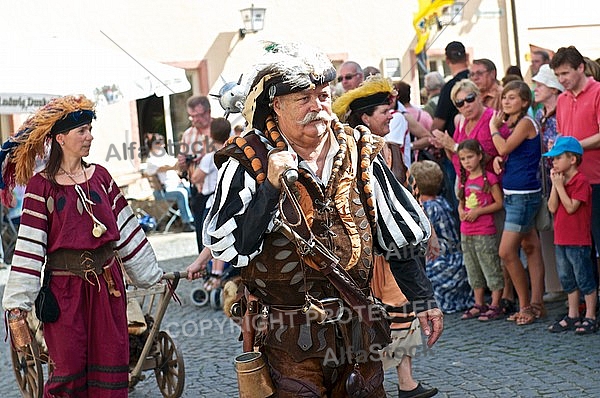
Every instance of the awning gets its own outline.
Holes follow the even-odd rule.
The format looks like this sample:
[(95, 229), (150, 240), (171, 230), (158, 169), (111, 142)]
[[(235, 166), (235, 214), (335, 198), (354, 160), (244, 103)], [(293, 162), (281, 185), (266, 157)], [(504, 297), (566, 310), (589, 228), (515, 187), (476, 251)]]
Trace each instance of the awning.
[(191, 86), (186, 76), (185, 70), (129, 54), (108, 42), (106, 47), (86, 42), (60, 38), (46, 38), (48, 39), (4, 41), (0, 46), (0, 113), (6, 114), (15, 113), (32, 112), (53, 97), (71, 94), (83, 94), (96, 101), (99, 105), (113, 103), (120, 100), (133, 100), (153, 95), (162, 96), (188, 91)]

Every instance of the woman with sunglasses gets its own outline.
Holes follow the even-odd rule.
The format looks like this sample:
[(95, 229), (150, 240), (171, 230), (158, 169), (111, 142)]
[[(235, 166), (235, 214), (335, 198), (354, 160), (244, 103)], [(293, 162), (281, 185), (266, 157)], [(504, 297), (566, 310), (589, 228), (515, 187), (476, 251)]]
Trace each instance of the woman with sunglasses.
[[(475, 139), (480, 143), (483, 150), (489, 160), (493, 159), (498, 156), (498, 151), (494, 145), (490, 132), (489, 123), (493, 115), (494, 109), (485, 106), (480, 95), (480, 91), (475, 83), (468, 79), (463, 79), (454, 86), (451, 92), (451, 99), (459, 112), (455, 118), (455, 127), (454, 138), (447, 133), (436, 130), (432, 131), (433, 136), (432, 143), (437, 147), (443, 148), (453, 164), (457, 174), (460, 175), (460, 162), (457, 154), (457, 150), (460, 143), (468, 139)], [(515, 311), (513, 286), (507, 271), (503, 267), (504, 279), (504, 288), (501, 301), (502, 312), (509, 315)], [(501, 226), (504, 219), (503, 212), (497, 212), (495, 217), (498, 233), (501, 234)], [(503, 138), (511, 134), (505, 124), (498, 130)], [(486, 170), (497, 174), (489, 161)], [(470, 310), (473, 317), (480, 316), (475, 308)]]
[[(493, 114), (493, 109), (485, 106), (482, 101), (479, 90), (475, 83), (468, 79), (463, 79), (454, 86), (451, 92), (451, 99), (459, 112), (454, 119), (456, 129), (452, 138), (448, 133), (435, 129), (432, 133), (433, 137), (430, 142), (438, 148), (444, 148), (449, 159), (451, 159), (458, 176), (460, 172), (460, 164), (457, 153), (458, 144), (467, 139), (475, 139), (479, 141), (485, 153), (491, 159), (497, 156), (498, 152), (493, 143), (490, 135), (489, 122)], [(506, 137), (509, 133), (507, 128), (503, 128), (500, 132)], [(489, 170), (493, 171), (490, 164)]]

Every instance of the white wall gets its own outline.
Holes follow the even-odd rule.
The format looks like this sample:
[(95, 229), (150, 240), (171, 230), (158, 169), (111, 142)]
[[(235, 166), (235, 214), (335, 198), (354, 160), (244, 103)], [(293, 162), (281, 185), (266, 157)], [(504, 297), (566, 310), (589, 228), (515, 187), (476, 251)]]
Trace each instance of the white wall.
[[(105, 33), (132, 55), (167, 62), (175, 62), (207, 60), (211, 93), (217, 93), (223, 82), (237, 80), (260, 55), (265, 41), (302, 41), (319, 47), (337, 60), (352, 59), (363, 65), (380, 66), (382, 58), (401, 58), (403, 79), (413, 84), (413, 94), (418, 95), (416, 73), (412, 51), (416, 39), (411, 19), (418, 6), (417, 0), (382, 0), (375, 2), (360, 0), (227, 0), (102, 0), (55, 0), (51, 1), (32, 0), (17, 2), (3, 2), (0, 18), (0, 35), (13, 41), (25, 36), (48, 35), (73, 35), (112, 45), (99, 31)], [(530, 44), (556, 49), (561, 46), (575, 44), (585, 56), (600, 57), (599, 26), (596, 20), (600, 12), (600, 3), (595, 0), (576, 0), (567, 4), (562, 0), (516, 0), (516, 8), (521, 67), (524, 75), (529, 65), (526, 57)], [(444, 46), (453, 39), (464, 43), (471, 58), (488, 58), (495, 62), (501, 78), (509, 65), (516, 63), (515, 44), (511, 19), (510, 0), (464, 0), (466, 5), (462, 22), (454, 26), (450, 26), (431, 38), (428, 54), (443, 56)], [(106, 154), (106, 146), (113, 142), (122, 143), (136, 121), (131, 119), (128, 104), (100, 111), (94, 130), (103, 132), (96, 136), (94, 158), (101, 164)], [(253, 4), (258, 7), (266, 7), (264, 30), (240, 39), (237, 32), (243, 26), (239, 10)], [(129, 160), (111, 161), (108, 166), (116, 172), (128, 171), (136, 165)], [(213, 100), (213, 116), (221, 116), (218, 102)], [(30, 59), (23, 62), (35, 62), (35, 53)]]

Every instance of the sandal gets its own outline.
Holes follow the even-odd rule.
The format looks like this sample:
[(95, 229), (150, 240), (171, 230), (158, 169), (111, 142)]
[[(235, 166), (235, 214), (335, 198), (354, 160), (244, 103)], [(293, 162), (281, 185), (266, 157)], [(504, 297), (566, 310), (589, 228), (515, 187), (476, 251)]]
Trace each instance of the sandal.
[(539, 319), (544, 318), (547, 316), (547, 312), (544, 305), (539, 303), (531, 303), (531, 307), (532, 311), (534, 314), (536, 319)]
[(488, 310), (488, 309), (487, 305), (481, 305), (475, 304), (475, 305), (463, 313), (462, 317), (460, 318), (463, 320), (477, 318)]
[(553, 323), (552, 325), (548, 327), (549, 332), (554, 333), (558, 333), (571, 330), (574, 330), (580, 326), (580, 318), (572, 318), (567, 315), (565, 315), (562, 319)]
[(519, 316), (519, 312), (514, 312), (505, 319), (508, 321), (515, 322)]
[(490, 305), (485, 313), (482, 313), (478, 318), (479, 321), (486, 321), (495, 320), (500, 318), (504, 315), (501, 308), (498, 306), (494, 306)]
[(520, 326), (527, 325), (534, 323), (537, 319), (535, 314), (531, 306), (529, 306), (521, 308), (515, 320), (516, 324)]
[(597, 330), (597, 323), (596, 319), (587, 318), (583, 318), (581, 321), (580, 325), (578, 325), (575, 331), (575, 334), (579, 335), (583, 335), (595, 333)]

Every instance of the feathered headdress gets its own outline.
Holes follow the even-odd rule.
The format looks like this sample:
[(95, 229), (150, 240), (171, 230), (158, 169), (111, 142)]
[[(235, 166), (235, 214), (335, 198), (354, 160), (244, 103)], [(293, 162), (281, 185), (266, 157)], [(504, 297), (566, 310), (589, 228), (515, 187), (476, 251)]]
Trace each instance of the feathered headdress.
[(246, 84), (246, 98), (242, 114), (250, 126), (264, 131), (266, 118), (271, 112), (271, 108), (274, 97), (296, 92), (327, 83), (335, 79), (336, 71), (326, 54), (315, 48), (303, 44), (295, 43), (281, 44), (270, 42), (265, 47), (266, 53), (258, 63), (254, 65), (247, 77)]
[(346, 122), (351, 113), (365, 110), (383, 104), (390, 103), (391, 96), (395, 95), (395, 90), (391, 81), (378, 75), (374, 75), (367, 78), (360, 86), (345, 93), (338, 98), (332, 105), (332, 110), (342, 122)]
[(16, 134), (4, 143), (0, 151), (0, 189), (2, 189), (2, 202), (6, 204), (10, 203), (12, 196), (12, 190), (16, 184), (26, 185), (33, 175), (35, 167), (36, 157), (43, 158), (46, 152), (46, 144), (52, 136), (89, 123), (95, 118), (94, 103), (83, 96), (66, 96), (53, 99), (25, 121)]

